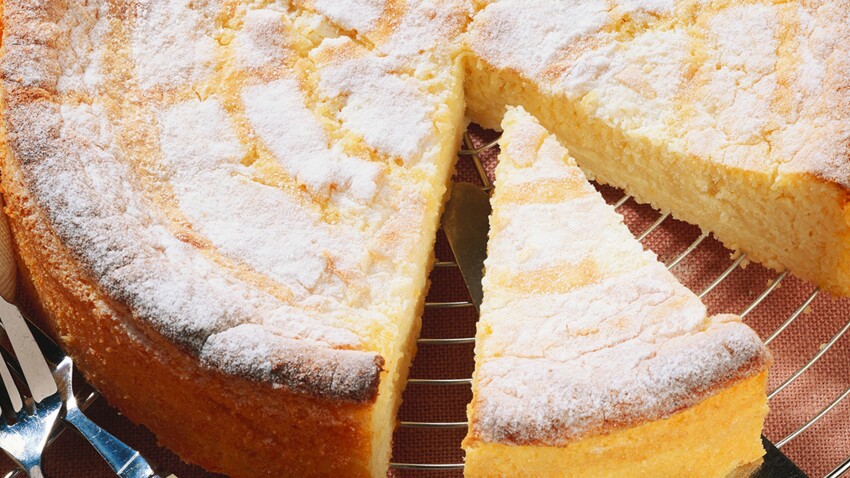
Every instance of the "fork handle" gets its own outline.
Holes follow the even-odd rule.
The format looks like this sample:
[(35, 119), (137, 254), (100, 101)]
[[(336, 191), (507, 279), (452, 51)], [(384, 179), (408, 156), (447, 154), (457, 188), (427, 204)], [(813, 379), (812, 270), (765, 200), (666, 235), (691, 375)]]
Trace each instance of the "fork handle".
[(71, 425), (97, 450), (119, 478), (158, 478), (148, 463), (139, 452), (130, 447), (114, 436), (93, 422), (81, 412), (77, 407), (68, 409), (64, 420)]

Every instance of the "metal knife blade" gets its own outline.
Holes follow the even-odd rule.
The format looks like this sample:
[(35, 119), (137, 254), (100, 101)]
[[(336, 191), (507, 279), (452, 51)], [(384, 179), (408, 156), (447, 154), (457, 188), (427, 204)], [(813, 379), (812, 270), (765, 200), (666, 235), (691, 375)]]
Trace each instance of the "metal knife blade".
[(808, 478), (806, 474), (801, 470), (763, 435), (762, 439), (766, 452), (761, 465), (751, 474), (751, 478)]
[(0, 318), (8, 336), (19, 362), (28, 386), (35, 402), (40, 403), (43, 399), (56, 393), (58, 389), (44, 356), (26, 322), (18, 308), (0, 298)]
[[(484, 270), (484, 262), (486, 258), (489, 227), (489, 217), (491, 210), (489, 195), (479, 187), (470, 183), (461, 182), (455, 184), (449, 200), (446, 205), (442, 220), (443, 229), (476, 309), (480, 309), (483, 298), (482, 281)], [(808, 478), (801, 470), (766, 438), (762, 437), (766, 453), (761, 464), (747, 475), (751, 478)]]
[(482, 280), (484, 272), (484, 263), (487, 253), (487, 244), (489, 228), (489, 217), (491, 210), (489, 195), (479, 187), (470, 183), (461, 182), (454, 185), (450, 198), (445, 207), (442, 219), (442, 226), (468, 290), (473, 303), (478, 310), (483, 300)]

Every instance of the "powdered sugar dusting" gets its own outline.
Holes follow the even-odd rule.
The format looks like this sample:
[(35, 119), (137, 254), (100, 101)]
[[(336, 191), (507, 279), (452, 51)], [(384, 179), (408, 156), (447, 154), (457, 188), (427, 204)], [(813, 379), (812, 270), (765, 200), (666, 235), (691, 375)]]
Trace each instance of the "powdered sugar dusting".
[(706, 28), (708, 59), (699, 70), (693, 100), (692, 114), (676, 133), (684, 138), (684, 146), (693, 153), (720, 163), (752, 170), (769, 172), (775, 169), (777, 160), (768, 153), (770, 146), (763, 138), (786, 121), (771, 108), (777, 87), (776, 67), (778, 42), (778, 21), (775, 7), (755, 4), (731, 6), (711, 17)]
[(816, 98), (822, 91), (826, 70), (824, 63), (812, 50), (812, 48), (807, 40), (803, 39), (800, 44), (800, 49), (799, 53), (801, 61), (797, 78), (802, 91), (798, 95), (803, 99)]
[[(266, 380), (270, 377), (277, 383), (304, 383), (304, 392), (319, 396), (358, 401), (370, 400), (369, 391), (377, 387), (383, 362), (381, 357), (365, 352), (317, 349), (275, 334), (272, 330), (248, 324), (244, 324), (211, 336), (201, 357), (203, 361), (214, 363), (224, 359), (233, 369), (234, 373), (258, 380)], [(309, 380), (304, 380), (304, 370), (310, 370), (313, 374)], [(252, 350), (255, 354), (244, 354), (244, 350)]]
[(457, 41), (473, 12), (470, 0), (411, 0), (402, 2), (383, 0), (314, 0), (313, 8), (343, 30), (353, 30), (359, 40), (364, 40), (372, 46), (373, 52), (392, 61), (398, 68), (409, 68), (413, 60), (437, 54), (437, 61), (442, 61), (448, 56), (459, 53), (460, 42)]
[(287, 34), (284, 21), (283, 13), (269, 8), (262, 9), (252, 9), (246, 12), (242, 28), (236, 32), (234, 40), (234, 48), (236, 60), (243, 68), (258, 68), (272, 64), (279, 64), (287, 57)]
[[(81, 105), (76, 107), (64, 106), (56, 112), (62, 121), (61, 137), (72, 139), (62, 151), (29, 164), (27, 172), (40, 199), (56, 225), (57, 231), (66, 243), (81, 256), (82, 261), (112, 295), (129, 304), (137, 315), (155, 324), (166, 336), (194, 350), (202, 350), (208, 336), (245, 322), (261, 322), (267, 317), (279, 316), (282, 304), (246, 284), (228, 277), (195, 249), (173, 236), (164, 218), (152, 212), (153, 208), (140, 192), (135, 175), (111, 153), (116, 149), (111, 141), (104, 148), (86, 138), (112, 139), (97, 107)], [(312, 337), (313, 342), (336, 346), (353, 346), (359, 342), (357, 336), (347, 331), (325, 326), (314, 320), (311, 328), (321, 332)]]
[[(768, 74), (774, 70), (778, 43), (777, 36), (777, 12), (772, 6), (754, 4), (750, 5), (738, 5), (725, 9), (711, 18), (709, 28), (715, 38), (722, 64), (728, 68), (753, 70), (757, 73)], [(744, 83), (745, 88), (750, 83)]]
[(392, 23), (392, 34), (384, 41), (378, 42), (376, 48), (380, 53), (401, 61), (408, 61), (420, 55), (436, 54), (442, 56), (457, 54), (459, 44), (455, 40), (461, 34), (466, 23), (466, 19), (471, 13), (468, 0), (442, 0), (438, 1), (422, 0), (406, 1), (403, 15)]
[[(661, 30), (639, 33), (627, 43), (610, 45), (589, 51), (575, 62), (576, 67), (564, 73), (558, 85), (573, 98), (581, 98), (591, 92), (592, 103), (596, 108), (595, 114), (612, 124), (627, 130), (650, 131), (664, 129), (676, 116), (679, 87), (684, 80), (689, 39), (682, 29)], [(583, 65), (605, 65), (605, 68), (588, 68)]]
[[(340, 191), (347, 191), (356, 198), (362, 201), (370, 200), (377, 191), (377, 181), (383, 170), (380, 164), (349, 157), (335, 147), (330, 147), (327, 135), (313, 113), (306, 108), (300, 88), (295, 80), (284, 78), (270, 83), (246, 88), (242, 95), (248, 118), (255, 129), (272, 151), (283, 167), (314, 193), (326, 197), (330, 194), (331, 187)], [(284, 124), (298, 127), (280, 128)]]
[(477, 402), (473, 432), (483, 440), (500, 443), (562, 446), (588, 435), (608, 432), (612, 426), (623, 427), (663, 418), (693, 405), (717, 391), (713, 388), (737, 377), (750, 376), (761, 371), (766, 364), (766, 354), (757, 335), (737, 320), (727, 321), (715, 317), (701, 333), (676, 337), (658, 344), (635, 341), (625, 342), (566, 363), (547, 359), (506, 356), (483, 363), (479, 372), (481, 391)]
[[(556, 156), (551, 146), (544, 147), (548, 134), (525, 111), (511, 109), (505, 117), (502, 158), (498, 166), (481, 313), (476, 344), (477, 363), (474, 377), (470, 435), (482, 440), (510, 444), (542, 444), (557, 447), (584, 436), (663, 417), (698, 403), (726, 384), (761, 371), (770, 359), (758, 336), (735, 316), (706, 317), (706, 308), (694, 294), (677, 282), (669, 271), (643, 251), (611, 206), (585, 181), (573, 186), (573, 174), (582, 174), (565, 150), (560, 147), (561, 173), (559, 188), (569, 190), (563, 200), (535, 205), (532, 194), (524, 205), (511, 202), (507, 185), (513, 185), (520, 170), (530, 192), (557, 179), (549, 162)], [(549, 280), (530, 289), (506, 286), (557, 266), (565, 275), (594, 263), (588, 282), (581, 278), (562, 291)], [(553, 245), (570, 251), (562, 254), (545, 245), (527, 224), (549, 231), (573, 230), (570, 239), (547, 235)], [(536, 214), (532, 223), (525, 210), (545, 207), (546, 214)], [(537, 242), (534, 249), (501, 246)], [(533, 161), (510, 156), (519, 152), (532, 155)], [(534, 172), (540, 170), (541, 178), (533, 182)]]
[(672, 13), (675, 6), (675, 0), (626, 0), (617, 2), (617, 4), (627, 12), (631, 13), (638, 12), (645, 12), (658, 15)]
[(62, 73), (57, 84), (57, 89), (61, 92), (75, 91), (80, 92), (90, 92), (99, 86), (102, 80), (102, 58), (103, 52), (98, 49), (108, 25), (106, 18), (107, 3), (91, 2), (84, 1), (74, 1), (69, 8), (69, 13), (62, 17), (58, 25), (60, 29), (69, 33), (64, 39), (68, 44), (63, 46), (70, 54), (60, 56), (61, 68)]
[[(182, 211), (190, 217), (194, 226), (222, 252), (285, 285), (302, 300), (310, 294), (317, 294), (343, 302), (344, 286), (337, 277), (330, 274), (330, 260), (344, 274), (355, 275), (357, 270), (344, 270), (345, 266), (363, 262), (367, 249), (361, 245), (364, 240), (350, 231), (332, 231), (317, 217), (284, 192), (251, 180), (249, 169), (239, 163), (245, 151), (232, 131), (228, 118), (220, 104), (214, 97), (201, 102), (193, 101), (175, 106), (161, 115), (161, 142), (166, 171), (174, 171), (170, 180)], [(210, 194), (209, 185), (215, 184), (215, 194)]]
[(163, 2), (147, 0), (141, 0), (136, 3), (137, 21), (131, 36), (133, 55), (137, 71), (136, 78), (142, 88), (147, 89), (158, 87), (173, 87), (200, 80), (210, 74), (212, 70), (217, 42), (213, 36), (215, 26), (214, 17), (221, 7), (220, 2), (216, 0), (168, 0)]
[[(391, 72), (392, 64), (387, 59), (362, 52), (363, 56), (351, 58), (334, 59), (325, 64), (320, 64), (319, 94), (329, 98), (343, 97), (345, 103), (339, 114), (343, 126), (362, 136), (366, 143), (380, 152), (415, 164), (423, 152), (433, 147), (438, 141), (434, 134), (430, 118), (434, 107), (412, 78), (405, 78)], [(319, 57), (328, 50), (342, 50), (355, 47), (350, 39), (344, 37), (333, 40), (326, 40), (316, 52)]]
[(798, 10), (800, 33), (798, 51), (800, 62), (794, 87), (790, 90), (797, 93), (799, 107), (798, 120), (779, 136), (781, 142), (776, 146), (791, 160), (781, 165), (779, 169), (781, 175), (795, 176), (812, 174), (850, 189), (850, 122), (847, 118), (847, 113), (850, 109), (850, 74), (850, 27), (850, 10), (839, 2), (813, 5), (801, 4)]
[[(592, 228), (584, 227), (588, 220), (612, 227), (621, 223), (623, 218), (613, 214), (593, 196), (586, 196), (572, 200), (571, 204), (576, 214), (562, 214), (563, 204), (528, 204), (516, 205), (493, 213), (491, 223), (503, 225), (498, 235), (491, 238), (487, 249), (498, 257), (514, 257), (514, 261), (504, 262), (493, 261), (487, 268), (494, 272), (507, 269), (517, 273), (532, 273), (542, 267), (554, 264), (577, 264), (587, 257), (597, 257), (599, 265), (612, 273), (618, 264), (601, 262), (605, 258), (643, 252), (633, 243), (607, 233), (606, 227)], [(499, 181), (496, 185), (507, 188), (513, 186), (507, 181)], [(547, 228), (530, 228), (529, 224), (549, 224)], [(532, 190), (533, 184), (524, 183), (523, 187)]]
[(725, 10), (712, 19), (710, 28), (716, 39), (718, 60), (723, 63), (723, 68), (718, 74), (712, 74), (708, 88), (714, 98), (720, 98), (732, 88), (737, 91), (729, 105), (719, 100), (713, 109), (718, 121), (718, 127), (724, 130), (731, 140), (746, 143), (758, 140), (773, 117), (770, 106), (773, 93), (776, 88), (775, 65), (777, 60), (778, 38), (778, 22), (775, 10), (771, 7), (758, 5), (733, 7)]
[(560, 2), (525, 2), (518, 0), (506, 0), (491, 4), (476, 15), (469, 45), (474, 53), (498, 68), (511, 68), (533, 76), (539, 74), (569, 46), (597, 32), (608, 22), (609, 4), (603, 0), (572, 0)]
[(315, 0), (315, 7), (317, 11), (325, 15), (334, 22), (346, 29), (355, 30), (359, 32), (364, 32), (373, 29), (378, 21), (386, 6), (387, 0), (351, 0), (347, 1), (331, 0)]
[(180, 168), (174, 174), (189, 176), (207, 171), (223, 171), (230, 173), (238, 171), (239, 161), (246, 152), (230, 126), (228, 118), (220, 102), (215, 98), (210, 98), (203, 101), (192, 101), (176, 105), (163, 112), (160, 116), (160, 140), (167, 169)]
[(513, 294), (498, 290), (484, 309), (491, 334), (481, 345), (478, 353), (487, 357), (506, 356), (547, 359), (565, 364), (609, 348), (630, 342), (656, 346), (672, 338), (701, 330), (706, 317), (706, 308), (696, 297), (664, 271), (664, 266), (655, 262), (645, 265), (631, 264), (632, 270), (610, 275), (594, 283), (565, 292), (529, 294)]

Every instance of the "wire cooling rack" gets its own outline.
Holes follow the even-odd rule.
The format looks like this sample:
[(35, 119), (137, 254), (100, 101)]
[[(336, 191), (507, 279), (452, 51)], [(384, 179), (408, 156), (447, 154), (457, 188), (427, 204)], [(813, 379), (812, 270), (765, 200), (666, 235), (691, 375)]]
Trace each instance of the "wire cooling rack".
[[(391, 464), (391, 474), (395, 476), (460, 476), (463, 467), (460, 440), (465, 433), (467, 422), (462, 420), (447, 421), (408, 419), (402, 416), (397, 433), (412, 430), (428, 433), (421, 447), (442, 447), (452, 451), (447, 454), (458, 458), (439, 463), (394, 460)], [(848, 318), (839, 329), (797, 368), (768, 394), (772, 404), (779, 394), (800, 380), (830, 353), (850, 329), (850, 309)], [(809, 326), (805, 323), (808, 310), (820, 293), (815, 287), (800, 299), (789, 314), (769, 333), (763, 335), (774, 351), (783, 334), (792, 327)], [(426, 397), (430, 402), (442, 400), (441, 393), (423, 392), (422, 388), (453, 389), (460, 386), (469, 389), (471, 378), (415, 378), (415, 372), (422, 357), (418, 357), (414, 362), (414, 377), (409, 380), (405, 398), (407, 403), (411, 393)], [(464, 147), (459, 153), (463, 161), (470, 161), (484, 189), (489, 190), (493, 188), (480, 156), (496, 154), (499, 139), (480, 141), (477, 146), (468, 134), (464, 134)], [(850, 394), (849, 386), (791, 432), (775, 442), (776, 447), (782, 448), (808, 431), (835, 410)], [(744, 306), (735, 312), (745, 318), (768, 302), (783, 283), (795, 278), (784, 272), (774, 275), (768, 285)], [(739, 255), (716, 274), (708, 278), (706, 284), (697, 289), (701, 298), (723, 287), (734, 273), (747, 265), (746, 255)], [(474, 305), (468, 300), (438, 300), (426, 301), (425, 321), (436, 320), (454, 310), (462, 310), (474, 313)], [(681, 277), (680, 268), (687, 258), (699, 253), (711, 240), (709, 234), (701, 232), (679, 252), (666, 262), (667, 267)], [(464, 337), (433, 338), (423, 337), (418, 340), (420, 347), (465, 347), (471, 361), (474, 341), (473, 332)], [(660, 214), (636, 233), (636, 237), (652, 248), (649, 237), (671, 219), (669, 214)], [(0, 351), (15, 373), (18, 364), (9, 352), (11, 348), (4, 332), (0, 329)], [(88, 409), (100, 396), (86, 386), (77, 396), (81, 409)], [(847, 456), (821, 477), (836, 478), (850, 471), (850, 456)], [(452, 409), (451, 414), (455, 417), (464, 416), (467, 399), (449, 401), (444, 409)], [(629, 196), (613, 196), (614, 192), (608, 189), (609, 202), (619, 209), (631, 201)], [(450, 260), (437, 260), (434, 271), (456, 271), (458, 265)], [(4, 478), (24, 476), (18, 469), (0, 470)], [(49, 440), (48, 447), (67, 429), (60, 425)], [(440, 430), (451, 431), (451, 439), (434, 435)], [(399, 442), (397, 437), (394, 455), (398, 452)], [(627, 224), (634, 226), (626, 214)], [(782, 410), (774, 409), (771, 413), (782, 413)], [(418, 411), (414, 402), (413, 415)], [(426, 322), (422, 330), (429, 330)], [(87, 476), (84, 469), (79, 476)]]
[[(772, 405), (775, 398), (801, 377), (826, 356), (850, 329), (850, 316), (844, 325), (798, 368), (768, 393)], [(476, 145), (468, 133), (464, 137), (464, 148), (459, 152), (462, 160), (471, 161), (483, 189), (490, 191), (493, 187), (481, 159), (482, 154), (497, 154), (498, 138)], [(405, 474), (409, 472), (449, 475), (459, 475), (463, 467), (462, 459), (447, 463), (421, 463), (392, 461), (391, 468)], [(775, 346), (781, 335), (805, 316), (820, 293), (819, 289), (814, 288), (773, 331), (763, 338), (766, 343)], [(806, 432), (836, 408), (850, 393), (850, 386), (793, 431), (775, 442), (775, 446), (781, 449)], [(736, 271), (747, 265), (747, 254), (740, 254), (696, 292), (701, 299), (719, 288)], [(775, 274), (761, 292), (740, 310), (732, 311), (745, 318), (767, 301), (790, 276), (787, 272)], [(470, 387), (471, 378), (439, 378), (411, 378), (404, 398), (410, 393), (421, 393), (418, 387)], [(461, 429), (460, 437), (465, 433), (467, 421), (420, 421), (404, 420), (399, 422), (400, 429)], [(685, 260), (697, 252), (710, 236), (707, 232), (701, 232), (685, 248), (665, 264), (674, 274)], [(419, 345), (447, 347), (455, 347), (461, 344), (474, 344), (475, 338), (471, 337), (431, 338), (424, 337), (419, 339)], [(470, 300), (427, 301), (425, 308), (434, 311), (461, 308), (471, 308), (474, 312), (474, 306)], [(636, 234), (637, 239), (643, 242), (671, 218), (669, 213), (661, 214)], [(827, 478), (837, 478), (850, 470), (849, 456), (823, 476)], [(630, 196), (621, 194), (608, 201), (619, 209), (631, 200)], [(457, 269), (457, 264), (449, 259), (436, 262), (436, 268)], [(439, 320), (439, 314), (428, 315), (427, 311), (425, 320)], [(459, 440), (446, 446), (460, 447)], [(434, 399), (439, 399), (439, 394), (434, 393)], [(771, 413), (783, 413), (780, 409)], [(626, 216), (627, 225), (630, 219)]]

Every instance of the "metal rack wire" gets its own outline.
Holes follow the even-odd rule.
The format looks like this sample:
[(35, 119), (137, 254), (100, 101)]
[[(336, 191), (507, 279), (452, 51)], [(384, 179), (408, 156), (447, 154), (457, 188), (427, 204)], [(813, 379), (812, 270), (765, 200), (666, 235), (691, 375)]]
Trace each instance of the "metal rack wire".
[[(842, 328), (824, 344), (817, 351), (805, 364), (768, 394), (771, 400), (804, 374), (830, 351), (836, 343), (850, 331), (850, 319)], [(482, 188), (489, 191), (493, 187), (488, 178), (479, 154), (498, 145), (498, 139), (476, 147), (468, 134), (464, 134), (464, 148), (458, 153), (471, 160), (482, 182)], [(850, 395), (850, 387), (797, 429), (775, 443), (776, 447), (781, 448), (808, 430)], [(799, 319), (819, 294), (819, 289), (814, 289), (786, 319), (764, 341), (769, 344), (774, 341), (794, 323)], [(463, 470), (463, 463), (409, 463), (391, 462), (391, 468), (399, 470), (418, 470), (435, 472)], [(743, 317), (751, 313), (771, 295), (787, 277), (787, 272), (778, 274), (760, 294), (738, 313)], [(398, 426), (402, 428), (437, 429), (466, 429), (466, 421), (443, 422), (422, 421), (400, 421)], [(746, 261), (746, 255), (740, 255), (697, 294), (702, 297), (716, 288)], [(471, 378), (448, 379), (434, 378), (425, 379), (413, 378), (407, 382), (412, 386), (470, 386)], [(665, 266), (672, 270), (680, 265), (683, 260), (697, 250), (707, 237), (708, 233), (702, 233)], [(419, 344), (430, 344), (446, 346), (475, 343), (474, 337), (454, 338), (419, 338)], [(426, 302), (425, 307), (431, 309), (470, 308), (474, 305), (469, 301), (441, 301), (437, 302)], [(636, 237), (643, 241), (669, 218), (669, 214), (662, 214)], [(830, 471), (824, 478), (837, 478), (850, 471), (850, 456)], [(86, 409), (100, 397), (96, 392), (87, 391), (78, 397), (81, 409)], [(4, 332), (0, 329), (0, 350), (7, 351), (11, 350)], [(457, 263), (442, 261), (435, 264), (437, 269), (456, 268)], [(24, 475), (18, 470), (3, 471), (3, 478), (15, 478)], [(48, 442), (49, 447), (65, 430), (65, 426), (59, 426)], [(618, 209), (632, 198), (624, 196), (612, 204)], [(16, 364), (9, 354), (4, 353), (5, 358), (15, 370)]]
[[(833, 347), (850, 329), (850, 319), (845, 325), (812, 356), (806, 363), (767, 395), (771, 400), (804, 374), (827, 354)], [(464, 148), (458, 153), (472, 162), (482, 182), (482, 188), (489, 191), (493, 187), (485, 171), (480, 154), (498, 145), (498, 139), (476, 147), (468, 134), (464, 134)], [(776, 448), (781, 448), (805, 432), (830, 412), (850, 395), (850, 388), (847, 389), (800, 427), (775, 443)], [(799, 319), (819, 294), (820, 290), (815, 288), (779, 327), (766, 338), (765, 342), (769, 344), (775, 340), (791, 325)], [(403, 470), (426, 470), (430, 471), (463, 470), (463, 463), (406, 463), (392, 462), (391, 468)], [(787, 271), (778, 274), (756, 298), (738, 313), (742, 317), (747, 316), (768, 298), (788, 276)], [(703, 289), (697, 295), (702, 298), (715, 289), (746, 261), (746, 254), (741, 254)], [(438, 429), (453, 428), (462, 429), (467, 427), (467, 422), (433, 422), (401, 421), (398, 426), (405, 428), (429, 428)], [(412, 379), (408, 382), (413, 386), (469, 386), (472, 378), (452, 379), (435, 379)], [(666, 264), (667, 268), (673, 270), (678, 266), (701, 245), (708, 236), (704, 231), (671, 261)], [(419, 344), (440, 344), (448, 346), (455, 344), (474, 343), (474, 337), (461, 338), (419, 338)], [(639, 241), (643, 241), (669, 218), (671, 214), (667, 213), (661, 215), (652, 223), (636, 236)], [(470, 301), (454, 301), (452, 302), (426, 302), (426, 308), (435, 309), (461, 307), (474, 307)], [(824, 476), (826, 478), (836, 478), (850, 471), (850, 457)], [(620, 208), (632, 198), (626, 194), (612, 204), (616, 208)], [(440, 268), (457, 267), (453, 262), (439, 262), (435, 265)]]

